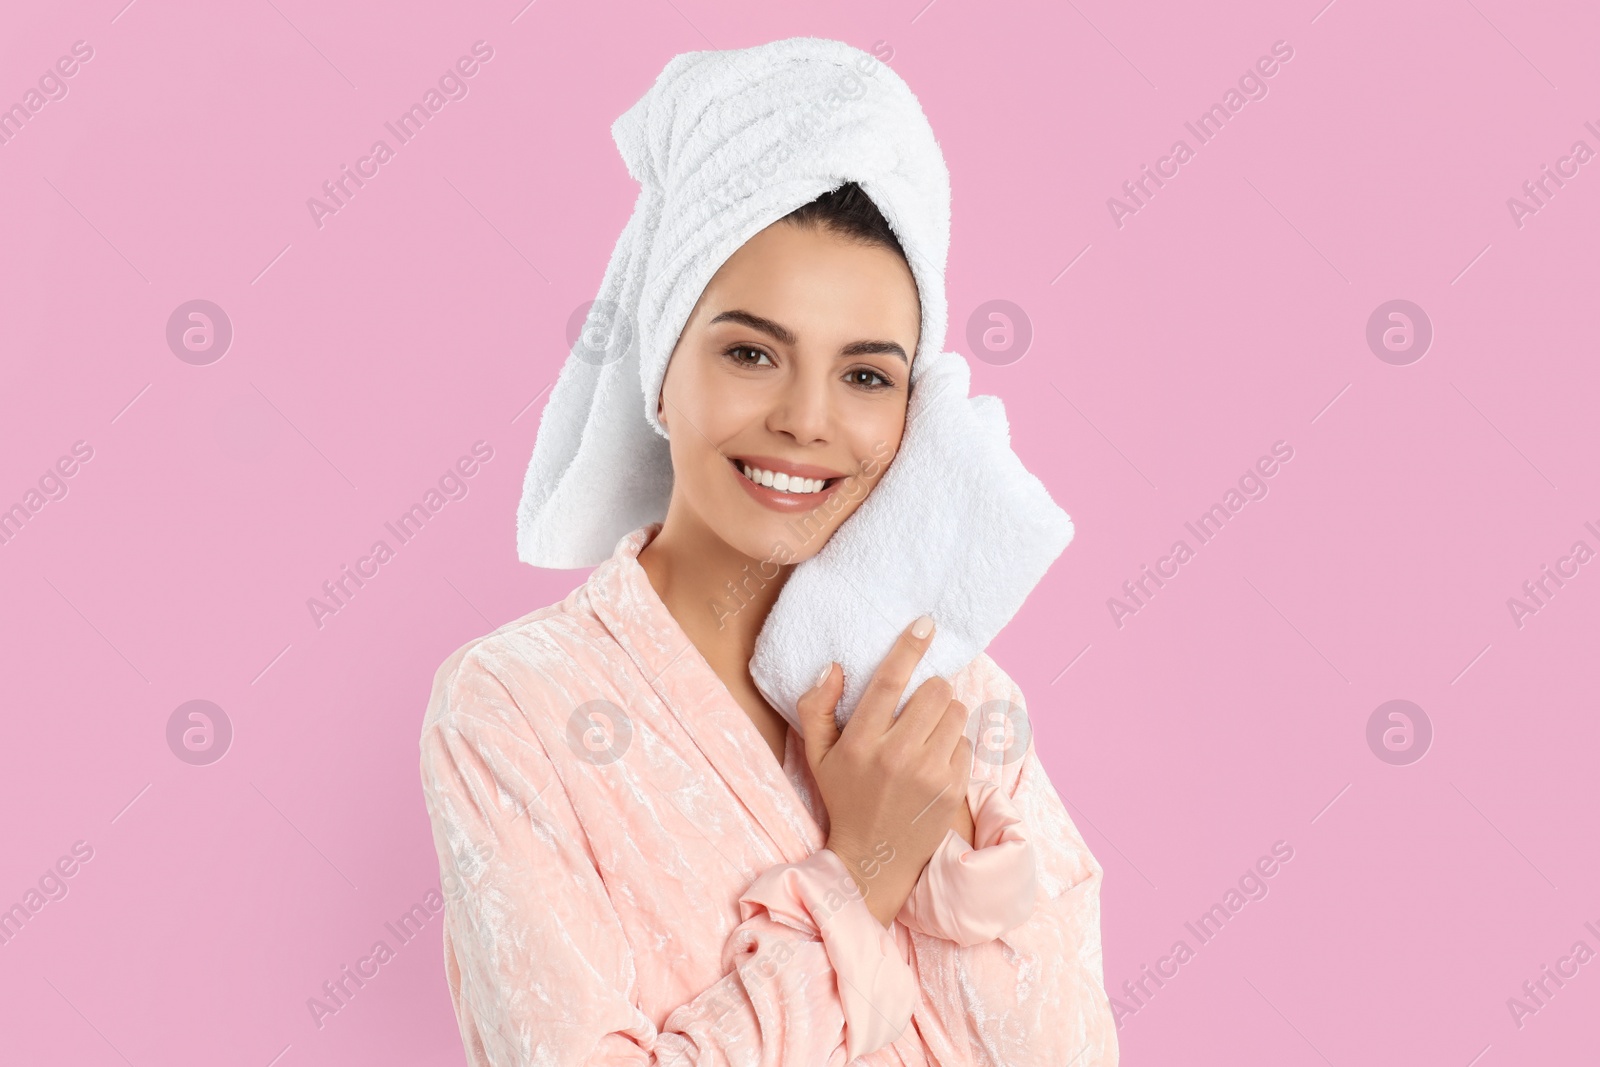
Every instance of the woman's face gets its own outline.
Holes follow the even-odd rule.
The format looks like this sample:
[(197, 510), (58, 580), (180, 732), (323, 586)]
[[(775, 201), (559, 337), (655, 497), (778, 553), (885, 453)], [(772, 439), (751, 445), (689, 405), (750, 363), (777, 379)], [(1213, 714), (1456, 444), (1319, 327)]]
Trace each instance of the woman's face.
[[(920, 307), (914, 277), (895, 251), (846, 239), (823, 227), (802, 227), (780, 220), (754, 236), (723, 264), (702, 293), (675, 347), (664, 379), (658, 412), (669, 434), (674, 483), (667, 522), (690, 520), (748, 557), (785, 565), (813, 556), (874, 486), (901, 443), (907, 408), (910, 364), (920, 335)], [(743, 473), (747, 466), (772, 487), (759, 486)]]

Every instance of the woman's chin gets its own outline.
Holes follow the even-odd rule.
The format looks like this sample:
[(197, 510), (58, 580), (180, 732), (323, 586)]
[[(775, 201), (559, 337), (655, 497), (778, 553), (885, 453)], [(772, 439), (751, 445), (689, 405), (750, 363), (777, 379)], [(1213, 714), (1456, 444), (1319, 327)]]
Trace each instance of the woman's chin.
[(754, 504), (747, 499), (735, 499), (722, 512), (722, 521), (712, 524), (723, 541), (741, 554), (764, 563), (787, 565), (798, 563), (815, 555), (825, 542), (833, 524), (823, 521), (823, 517), (803, 511), (791, 514), (775, 512)]

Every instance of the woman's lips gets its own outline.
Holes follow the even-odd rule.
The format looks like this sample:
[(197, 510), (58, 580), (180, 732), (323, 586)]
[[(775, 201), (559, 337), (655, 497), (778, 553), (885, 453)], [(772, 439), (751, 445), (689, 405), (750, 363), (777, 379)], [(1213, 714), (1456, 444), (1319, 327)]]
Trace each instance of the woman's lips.
[(755, 501), (772, 510), (786, 514), (813, 509), (831, 496), (845, 479), (841, 477), (831, 479), (821, 490), (808, 494), (796, 494), (759, 485), (744, 475), (741, 461), (730, 458), (729, 463), (733, 476)]

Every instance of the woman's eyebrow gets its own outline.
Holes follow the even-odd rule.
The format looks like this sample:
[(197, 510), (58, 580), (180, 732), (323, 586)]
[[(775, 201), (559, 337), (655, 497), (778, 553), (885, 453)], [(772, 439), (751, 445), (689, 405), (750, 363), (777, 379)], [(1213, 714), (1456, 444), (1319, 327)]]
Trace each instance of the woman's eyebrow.
[[(779, 323), (740, 309), (730, 309), (720, 313), (709, 321), (708, 326), (726, 321), (735, 322), (766, 334), (782, 344), (792, 346), (799, 340), (794, 333)], [(840, 358), (871, 354), (892, 354), (909, 365), (909, 360), (902, 346), (893, 341), (863, 340), (846, 345), (839, 353)]]
[(890, 341), (858, 341), (845, 346), (840, 353), (840, 358), (871, 354), (889, 354), (894, 355), (908, 365), (909, 361), (904, 349), (897, 343)]

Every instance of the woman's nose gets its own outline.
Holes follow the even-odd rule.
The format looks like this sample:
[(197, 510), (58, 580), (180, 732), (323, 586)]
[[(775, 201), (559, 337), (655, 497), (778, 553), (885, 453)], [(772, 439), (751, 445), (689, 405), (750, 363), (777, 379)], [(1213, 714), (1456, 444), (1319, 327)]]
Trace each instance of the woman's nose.
[(800, 376), (790, 382), (778, 396), (768, 418), (768, 427), (775, 432), (786, 433), (804, 445), (825, 438), (831, 415), (830, 410), (829, 380), (821, 377)]

